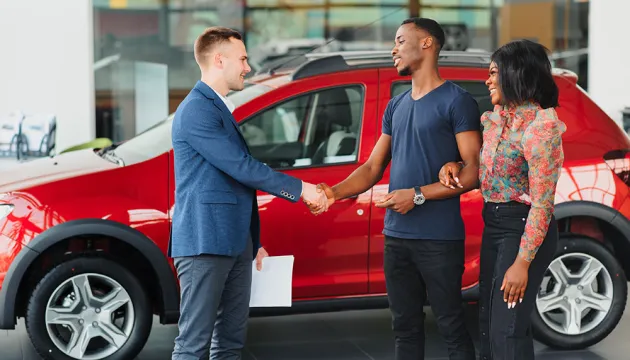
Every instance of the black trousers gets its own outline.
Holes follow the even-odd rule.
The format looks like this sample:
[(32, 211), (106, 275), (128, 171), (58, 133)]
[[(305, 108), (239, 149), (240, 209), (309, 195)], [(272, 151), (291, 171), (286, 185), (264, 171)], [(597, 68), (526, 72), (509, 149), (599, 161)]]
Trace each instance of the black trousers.
[(425, 314), (423, 308), (428, 296), (431, 308), (436, 317), (438, 329), (447, 345), (450, 360), (475, 360), (474, 346), (465, 324), (464, 308), (461, 293), (461, 281), (464, 268), (464, 241), (411, 240), (386, 237), (384, 253), (384, 269), (390, 310), (392, 315), (392, 323), (395, 339), (395, 360), (412, 360), (424, 359), (425, 340), (424, 325)]
[(517, 302), (516, 308), (509, 309), (500, 290), (504, 275), (518, 255), (522, 235), (524, 231), (530, 207), (519, 202), (485, 203), (483, 213), (485, 225), (482, 241), (480, 264), (480, 300), (479, 304), (480, 344), (480, 360), (527, 360), (534, 359), (534, 349), (531, 328), (531, 318), (537, 294), (545, 272), (553, 258), (557, 247), (558, 237), (558, 230), (555, 218), (552, 219), (546, 236), (529, 268), (526, 292), (522, 303)]

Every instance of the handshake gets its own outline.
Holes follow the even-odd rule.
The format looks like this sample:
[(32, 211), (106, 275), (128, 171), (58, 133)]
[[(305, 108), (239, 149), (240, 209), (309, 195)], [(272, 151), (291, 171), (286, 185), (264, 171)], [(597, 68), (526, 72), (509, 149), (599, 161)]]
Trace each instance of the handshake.
[[(303, 182), (303, 190), (301, 199), (307, 206), (313, 215), (318, 215), (328, 210), (331, 205), (337, 200), (345, 198), (348, 194), (348, 190), (334, 189), (324, 183), (316, 185), (305, 182)], [(410, 211), (415, 207), (414, 199), (415, 191), (412, 187), (411, 189), (400, 189), (392, 191), (374, 203), (377, 208), (386, 208), (404, 215)]]
[(328, 209), (335, 201), (335, 197), (332, 188), (323, 183), (318, 184), (317, 186), (311, 183), (303, 182), (303, 190), (301, 199), (308, 207), (312, 214), (318, 215), (328, 210)]

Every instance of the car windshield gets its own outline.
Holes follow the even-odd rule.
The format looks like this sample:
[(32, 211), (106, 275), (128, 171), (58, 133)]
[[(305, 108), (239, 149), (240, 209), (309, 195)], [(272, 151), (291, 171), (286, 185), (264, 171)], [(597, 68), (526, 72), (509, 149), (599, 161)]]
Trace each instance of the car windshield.
[[(122, 143), (113, 149), (117, 158), (120, 158), (125, 165), (129, 165), (145, 161), (169, 151), (172, 147), (171, 133), (174, 114), (170, 114), (166, 119), (161, 121), (153, 126), (132, 138)], [(253, 84), (249, 83), (242, 91), (232, 92), (226, 97), (237, 107), (271, 90), (271, 87), (259, 84)]]

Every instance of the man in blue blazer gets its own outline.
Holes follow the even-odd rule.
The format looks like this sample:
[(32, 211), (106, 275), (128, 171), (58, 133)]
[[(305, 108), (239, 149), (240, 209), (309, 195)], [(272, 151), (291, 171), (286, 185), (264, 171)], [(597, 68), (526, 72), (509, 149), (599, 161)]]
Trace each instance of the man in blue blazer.
[(209, 350), (211, 359), (241, 359), (241, 352), (245, 342), (250, 298), (252, 265), (255, 257), (259, 271), (267, 252), (260, 246), (259, 235), (260, 225), (256, 195), (258, 189), (292, 202), (302, 201), (323, 211), (328, 207), (324, 193), (313, 185), (274, 170), (252, 157), (231, 113), (233, 106), (225, 96), (231, 90), (236, 91), (244, 89), (244, 76), (251, 70), (247, 62), (247, 53), (240, 34), (233, 30), (221, 27), (211, 27), (199, 36), (194, 45), (195, 58), (201, 70), (202, 77), (176, 110), (172, 129), (176, 190), (171, 236), (168, 253), (173, 258), (179, 280), (181, 292), (179, 331), (172, 356), (172, 360), (207, 359)]

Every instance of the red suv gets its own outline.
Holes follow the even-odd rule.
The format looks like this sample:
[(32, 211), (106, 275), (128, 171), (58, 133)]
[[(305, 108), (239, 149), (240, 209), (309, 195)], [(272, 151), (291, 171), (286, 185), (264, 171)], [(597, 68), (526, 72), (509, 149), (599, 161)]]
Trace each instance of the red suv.
[[(171, 143), (172, 116), (130, 140), (105, 149), (76, 151), (27, 163), (1, 176), (0, 194), (0, 329), (14, 329), (17, 317), (24, 317), (32, 343), (47, 358), (101, 359), (113, 354), (130, 359), (143, 347), (150, 331), (154, 313), (164, 325), (178, 321), (178, 285), (171, 260), (165, 256), (174, 201), (173, 153)], [(539, 291), (534, 319), (536, 339), (551, 346), (567, 349), (583, 348), (599, 342), (615, 328), (623, 313), (627, 296), (626, 272), (630, 269), (630, 142), (626, 134), (577, 85), (577, 76), (569, 71), (554, 70), (560, 93), (559, 117), (569, 125), (564, 138), (565, 161), (556, 196), (561, 243)], [(398, 76), (388, 52), (354, 52), (302, 56), (251, 78), (245, 90), (228, 95), (237, 106), (234, 113), (254, 157), (279, 170), (309, 182), (336, 184), (366, 161), (380, 134), (382, 114), (390, 98), (410, 88), (410, 78)], [(383, 265), (383, 210), (372, 205), (388, 192), (388, 172), (375, 187), (356, 197), (340, 201), (322, 216), (313, 217), (306, 208), (259, 192), (258, 202), (262, 223), (262, 242), (271, 255), (295, 255), (292, 308), (251, 310), (254, 315), (387, 307)], [(443, 52), (440, 61), (442, 76), (468, 90), (477, 100), (481, 111), (491, 110), (489, 92), (484, 83), (488, 75), (489, 53)], [(466, 226), (466, 267), (462, 290), (466, 301), (474, 302), (478, 295), (479, 250), (483, 225), (481, 216), (482, 198), (477, 190), (460, 197)]]

